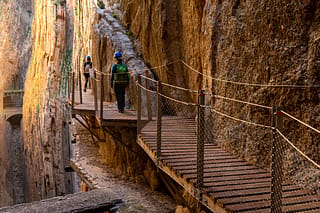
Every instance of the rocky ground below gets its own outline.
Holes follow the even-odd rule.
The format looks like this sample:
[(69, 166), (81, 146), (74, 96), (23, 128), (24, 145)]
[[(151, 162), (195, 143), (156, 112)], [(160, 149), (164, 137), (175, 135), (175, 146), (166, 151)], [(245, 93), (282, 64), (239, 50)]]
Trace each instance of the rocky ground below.
[(73, 128), (75, 129), (77, 136), (77, 140), (75, 144), (73, 144), (74, 160), (87, 174), (95, 182), (99, 188), (108, 188), (123, 200), (124, 204), (120, 207), (120, 212), (131, 212), (129, 213), (138, 212), (162, 212), (164, 213), (175, 212), (176, 205), (172, 198), (169, 197), (165, 192), (153, 191), (147, 186), (140, 183), (131, 182), (129, 177), (117, 176), (113, 173), (113, 169), (107, 165), (102, 157), (99, 153), (99, 148), (98, 148), (89, 132), (82, 126), (78, 122), (74, 121)]

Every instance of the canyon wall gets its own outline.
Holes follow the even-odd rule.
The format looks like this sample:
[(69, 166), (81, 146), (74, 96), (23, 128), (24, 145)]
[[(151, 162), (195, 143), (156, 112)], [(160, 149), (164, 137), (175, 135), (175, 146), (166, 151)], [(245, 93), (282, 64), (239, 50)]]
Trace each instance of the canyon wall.
[[(204, 89), (209, 93), (267, 106), (281, 105), (286, 112), (319, 129), (319, 88), (279, 87), (260, 86), (269, 84), (278, 85), (300, 85), (309, 86), (320, 85), (319, 72), (320, 63), (319, 59), (320, 49), (320, 2), (315, 0), (309, 0), (301, 2), (285, 2), (278, 0), (274, 1), (206, 0), (176, 1), (163, 0), (159, 1), (121, 1), (121, 8), (123, 12), (122, 22), (141, 43), (142, 56), (149, 66), (153, 67), (172, 62), (164, 68), (152, 70), (164, 82), (194, 89)], [(207, 111), (206, 115), (214, 120), (213, 126), (209, 131), (213, 132), (216, 142), (227, 150), (240, 156), (250, 162), (263, 167), (269, 167), (270, 163), (272, 141), (270, 129), (255, 126), (245, 123), (232, 120), (212, 112)], [(255, 123), (271, 126), (271, 110), (224, 100), (207, 96), (207, 101), (214, 109), (233, 117)], [(319, 136), (291, 119), (285, 119), (283, 132), (300, 149), (317, 162), (320, 162), (320, 149)], [(303, 176), (303, 167), (307, 165), (311, 167), (311, 174), (318, 174), (314, 167), (302, 160), (301, 156), (287, 146), (285, 164), (286, 172), (298, 179)], [(259, 86), (233, 84), (213, 79), (220, 79), (229, 81), (259, 84)], [(184, 66), (180, 59), (195, 69), (198, 73)]]
[(0, 20), (1, 24), (0, 39), (0, 58), (1, 62), (0, 73), (0, 130), (0, 161), (0, 206), (10, 205), (20, 203), (25, 201), (24, 196), (23, 156), (21, 132), (20, 126), (6, 121), (3, 109), (3, 90), (23, 89), (26, 74), (31, 54), (31, 27), (33, 16), (33, 1), (27, 0), (8, 0), (6, 1), (0, 1)]
[(73, 20), (65, 17), (69, 14), (65, 12), (69, 6), (65, 1), (56, 1), (36, 0), (34, 3), (34, 19), (32, 28), (33, 48), (33, 52), (25, 84), (25, 91), (23, 111), (23, 125), (24, 151), (26, 164), (27, 190), (27, 201), (39, 200), (44, 198), (62, 195), (72, 192), (71, 188), (72, 182), (70, 175), (65, 172), (65, 168), (69, 166), (69, 127), (70, 115), (69, 106), (66, 98), (67, 94), (66, 85), (68, 73), (70, 69), (72, 50), (72, 45), (67, 45), (67, 41), (66, 36), (73, 36), (67, 34), (70, 30), (66, 31), (67, 20)]

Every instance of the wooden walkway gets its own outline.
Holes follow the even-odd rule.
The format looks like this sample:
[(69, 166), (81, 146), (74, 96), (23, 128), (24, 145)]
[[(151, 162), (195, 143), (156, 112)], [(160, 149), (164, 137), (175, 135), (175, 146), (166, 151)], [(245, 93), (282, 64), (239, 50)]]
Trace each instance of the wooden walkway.
[[(204, 154), (204, 186), (202, 200), (201, 202), (208, 207), (214, 212), (267, 212), (271, 212), (271, 173), (253, 166), (225, 151), (216, 145), (206, 142)], [(196, 191), (195, 185), (197, 176), (197, 144), (196, 123), (195, 119), (190, 119), (174, 116), (162, 116), (161, 155), (161, 159), (158, 165), (159, 168), (191, 194), (194, 195)], [(103, 112), (103, 119), (101, 119), (99, 110), (95, 111), (93, 96), (90, 90), (83, 94), (83, 105), (76, 100), (72, 111), (73, 115), (91, 116), (98, 120), (102, 126), (108, 126), (137, 127), (137, 115), (135, 111), (131, 110), (125, 110), (125, 113), (119, 113), (116, 106), (111, 103), (104, 103)], [(299, 187), (288, 181), (282, 183), (283, 189), (282, 212), (304, 212), (308, 213), (315, 212), (320, 212), (320, 197), (313, 195), (308, 191)], [(148, 123), (146, 118), (143, 118), (144, 123), (141, 132), (138, 136), (137, 142), (157, 165), (157, 125), (155, 120)]]
[[(130, 127), (137, 127), (137, 114), (135, 110), (125, 109), (124, 113), (119, 113), (117, 107), (115, 103), (105, 102), (103, 104), (103, 119), (100, 118), (100, 101), (98, 104), (98, 111), (95, 110), (95, 106), (93, 94), (89, 88), (86, 93), (82, 93), (83, 99), (82, 104), (80, 104), (79, 98), (75, 99), (74, 107), (72, 110), (72, 114), (74, 115), (89, 116), (96, 117), (102, 126), (107, 126)], [(142, 122), (146, 123), (146, 118), (144, 117)], [(79, 94), (77, 91), (75, 97), (79, 97)]]
[[(267, 171), (248, 164), (244, 161), (232, 155), (213, 144), (205, 143), (204, 191), (203, 199), (205, 204), (213, 210), (217, 212), (271, 212), (270, 208), (271, 200), (270, 202), (271, 175)], [(188, 191), (193, 194), (195, 191), (195, 185), (197, 173), (196, 162), (197, 162), (196, 125), (195, 120), (178, 117), (168, 117), (164, 116), (162, 119), (162, 148), (161, 159), (159, 167), (167, 174)], [(282, 212), (320, 212), (320, 198), (311, 194), (309, 191), (302, 189), (288, 181), (283, 183), (283, 205)], [(138, 137), (138, 143), (156, 164), (157, 161), (156, 152), (156, 131), (156, 121), (152, 121), (145, 126)]]

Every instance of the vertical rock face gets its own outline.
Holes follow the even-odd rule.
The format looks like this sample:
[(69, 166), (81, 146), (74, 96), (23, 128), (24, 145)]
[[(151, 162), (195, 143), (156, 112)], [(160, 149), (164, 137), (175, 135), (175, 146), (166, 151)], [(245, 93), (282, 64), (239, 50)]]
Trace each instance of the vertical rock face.
[(27, 190), (28, 194), (27, 201), (37, 200), (68, 193), (67, 188), (67, 177), (64, 169), (67, 165), (68, 156), (65, 156), (68, 145), (68, 124), (69, 120), (68, 107), (66, 100), (66, 85), (67, 71), (71, 53), (66, 52), (66, 45), (65, 12), (67, 5), (62, 1), (54, 1), (36, 0), (34, 3), (34, 18), (32, 30), (33, 42), (33, 52), (26, 80), (23, 113), (23, 127), (24, 147), (27, 170), (28, 186)]
[(31, 26), (33, 15), (33, 6), (32, 1), (22, 0), (12, 1), (14, 0), (9, 0), (5, 1), (0, 1), (0, 16), (2, 28), (0, 35), (0, 58), (2, 62), (2, 65), (0, 69), (0, 73), (3, 80), (0, 83), (0, 90), (6, 87), (9, 88), (23, 88), (24, 79), (28, 66), (31, 48), (30, 43), (31, 30)]
[[(214, 80), (210, 77), (231, 81), (259, 84), (319, 85), (320, 23), (320, 1), (310, 0), (302, 2), (266, 1), (213, 0), (209, 1), (174, 1), (163, 0), (159, 1), (121, 1), (121, 6), (124, 12), (122, 21), (133, 33), (136, 38), (140, 40), (142, 47), (142, 55), (145, 61), (153, 67), (181, 59), (206, 76), (204, 77), (178, 63), (153, 71), (162, 81), (195, 89), (202, 88), (217, 95), (224, 96), (267, 106), (282, 105), (285, 111), (315, 127), (319, 127), (319, 89), (311, 88), (304, 89), (298, 88), (237, 85)], [(270, 162), (271, 137), (270, 130), (242, 123), (236, 122), (224, 117), (214, 114), (214, 125), (212, 130), (216, 140), (221, 146), (253, 163), (268, 167)], [(208, 101), (215, 109), (231, 116), (252, 122), (271, 126), (271, 116), (270, 110), (217, 99)], [(320, 163), (319, 152), (319, 138), (315, 133), (311, 133), (294, 121), (286, 119), (284, 131), (286, 135), (304, 152)], [(295, 168), (294, 154), (288, 154), (287, 168)]]
[(24, 202), (24, 195), (23, 188), (24, 182), (22, 154), (23, 156), (22, 146), (21, 131), (20, 126), (12, 125), (3, 118), (3, 91), (7, 89), (23, 89), (24, 80), (26, 75), (31, 54), (31, 26), (33, 15), (33, 1), (27, 0), (8, 0), (4, 1), (0, 1), (0, 21), (1, 25), (0, 38), (0, 62), (1, 60), (0, 73), (1, 78), (0, 81), (0, 132), (0, 206), (9, 205)]

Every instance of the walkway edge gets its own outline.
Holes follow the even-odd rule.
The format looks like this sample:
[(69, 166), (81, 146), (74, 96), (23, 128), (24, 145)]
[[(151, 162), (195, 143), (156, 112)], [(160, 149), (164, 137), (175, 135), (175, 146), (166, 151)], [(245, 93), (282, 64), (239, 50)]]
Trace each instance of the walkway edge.
[[(196, 189), (193, 184), (188, 181), (184, 178), (179, 175), (168, 166), (160, 160), (158, 168), (160, 169), (177, 183), (186, 190), (189, 194), (201, 203), (201, 204), (205, 206), (213, 212), (218, 213), (225, 213), (229, 212), (218, 204), (219, 203), (214, 203), (212, 198), (210, 198), (207, 194), (203, 194), (202, 199), (202, 201), (199, 201), (199, 199), (194, 196)], [(150, 158), (155, 164), (155, 167), (157, 164), (157, 160), (156, 153), (151, 150), (144, 142), (142, 138), (138, 135), (137, 139), (137, 143), (147, 154)]]

